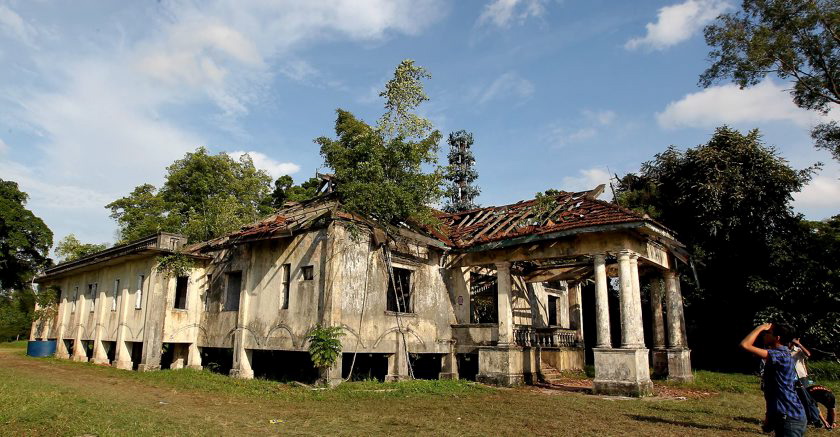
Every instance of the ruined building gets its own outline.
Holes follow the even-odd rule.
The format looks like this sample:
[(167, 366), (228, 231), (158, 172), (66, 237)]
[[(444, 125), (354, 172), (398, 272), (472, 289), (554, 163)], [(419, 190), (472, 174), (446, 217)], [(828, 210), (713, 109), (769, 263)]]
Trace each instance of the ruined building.
[[(431, 229), (407, 226), (385, 232), (370, 221), (345, 211), (330, 194), (283, 208), (273, 216), (218, 239), (190, 245), (179, 235), (162, 233), (50, 268), (37, 281), (60, 292), (57, 316), (33, 330), (33, 338), (57, 339), (57, 356), (137, 370), (209, 366), (243, 379), (263, 375), (302, 380), (315, 373), (307, 354), (307, 334), (317, 325), (344, 327), (342, 360), (325, 375), (334, 382), (350, 374), (384, 379), (465, 377), (502, 385), (514, 385), (548, 379), (556, 370), (583, 369), (586, 347), (593, 348), (596, 393), (643, 395), (651, 391), (650, 364), (656, 375), (682, 380), (692, 378), (679, 281), (675, 272), (685, 252), (669, 230), (657, 223), (619, 206), (596, 199), (603, 187), (589, 192), (564, 193), (552, 198), (440, 215), (441, 226)], [(157, 256), (177, 251), (188, 254), (196, 263), (188, 275), (169, 277), (156, 269)], [(584, 345), (583, 301), (594, 302), (594, 344)], [(650, 345), (645, 344), (642, 295), (650, 295)], [(618, 290), (618, 299), (609, 296), (610, 283)]]

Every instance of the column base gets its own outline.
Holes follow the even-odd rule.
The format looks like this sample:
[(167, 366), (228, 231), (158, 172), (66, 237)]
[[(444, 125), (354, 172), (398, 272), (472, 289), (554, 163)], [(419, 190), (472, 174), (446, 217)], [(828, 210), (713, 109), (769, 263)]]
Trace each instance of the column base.
[(691, 368), (690, 349), (686, 348), (675, 348), (671, 349), (667, 349), (667, 360), (668, 372), (667, 377), (669, 380), (689, 382), (694, 381), (694, 376)]
[(653, 392), (653, 386), (650, 378), (648, 364), (648, 349), (642, 348), (629, 349), (625, 348), (615, 349), (593, 348), (595, 363), (594, 394), (630, 396), (635, 397), (650, 396)]
[(106, 357), (102, 358), (91, 358), (90, 362), (97, 365), (106, 365), (110, 366), (110, 360)]
[(75, 355), (74, 354), (71, 358), (72, 361), (79, 362), (88, 362), (88, 360), (87, 356)]
[(123, 370), (132, 370), (133, 368), (133, 362), (129, 361), (116, 361), (116, 360), (111, 363), (112, 367)]
[(411, 380), (410, 376), (408, 375), (388, 374), (387, 376), (386, 374), (384, 381), (387, 382), (397, 382), (402, 381)]
[(70, 359), (70, 357), (69, 353), (63, 352), (65, 353), (56, 352), (55, 357), (61, 359)]
[(442, 380), (458, 380), (459, 376), (457, 372), (440, 372), (439, 375), (439, 379)]
[(502, 386), (520, 386), (535, 380), (534, 376), (537, 372), (537, 363), (533, 348), (503, 347), (479, 348), (479, 371), (475, 380), (483, 383)]
[(231, 369), (229, 373), (230, 377), (241, 379), (254, 379), (254, 374), (253, 370), (249, 369)]
[(142, 363), (138, 365), (138, 371), (141, 372), (153, 371), (157, 371), (161, 369), (160, 365), (157, 365), (143, 364)]
[(188, 365), (186, 368), (194, 370), (198, 370), (199, 371), (203, 370), (203, 366), (201, 365)]

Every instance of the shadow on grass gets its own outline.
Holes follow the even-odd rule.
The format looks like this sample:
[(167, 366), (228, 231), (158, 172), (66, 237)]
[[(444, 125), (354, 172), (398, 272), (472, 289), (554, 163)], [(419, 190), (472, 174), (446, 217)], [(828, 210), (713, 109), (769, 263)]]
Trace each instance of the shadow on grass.
[(637, 421), (660, 424), (686, 427), (691, 428), (709, 430), (713, 430), (731, 432), (760, 433), (758, 429), (745, 427), (736, 427), (721, 425), (713, 425), (687, 421), (673, 420), (654, 416), (632, 415), (627, 415), (627, 417)]

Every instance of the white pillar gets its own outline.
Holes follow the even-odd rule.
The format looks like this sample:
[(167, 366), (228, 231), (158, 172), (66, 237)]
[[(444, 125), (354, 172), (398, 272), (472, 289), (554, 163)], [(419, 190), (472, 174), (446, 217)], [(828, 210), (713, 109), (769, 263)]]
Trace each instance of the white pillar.
[(556, 307), (557, 321), (559, 326), (565, 329), (570, 328), (570, 318), (569, 299), (570, 291), (567, 286), (566, 290), (561, 290), (561, 294), (556, 300)]
[(651, 289), (650, 294), (652, 320), (653, 336), (653, 347), (657, 349), (661, 349), (665, 347), (665, 332), (663, 311), (662, 304), (663, 291), (661, 278), (657, 277), (654, 277), (650, 284)]
[(118, 302), (117, 306), (118, 316), (118, 323), (115, 348), (116, 346), (115, 356), (112, 365), (117, 368), (125, 370), (131, 370), (133, 365), (126, 341), (126, 321), (128, 301), (128, 287), (131, 282), (126, 280), (124, 284), (121, 280), (120, 285), (120, 290), (117, 290)]
[(575, 283), (568, 291), (568, 303), (570, 315), (570, 328), (576, 330), (578, 342), (582, 344), (584, 336), (583, 333), (582, 310), (582, 283)]
[(667, 310), (668, 344), (669, 348), (682, 348), (686, 347), (684, 331), (685, 332), (684, 322), (683, 303), (681, 293), (679, 286), (679, 279), (675, 272), (669, 270), (665, 272), (664, 276), (666, 288), (665, 298)]
[(82, 343), (84, 316), (88, 313), (86, 310), (86, 294), (83, 289), (78, 292), (75, 308), (75, 322), (73, 326), (75, 331), (74, 334), (72, 361), (88, 361), (85, 349)]
[(642, 348), (644, 347), (642, 326), (639, 295), (636, 294), (634, 284), (634, 271), (636, 266), (631, 261), (631, 251), (623, 250), (618, 254), (619, 268), (620, 300), (621, 309), (620, 313), (621, 319), (621, 348)]
[(105, 287), (99, 290), (98, 283), (95, 286), (97, 298), (94, 309), (94, 319), (95, 323), (94, 328), (93, 356), (91, 360), (94, 364), (109, 364), (107, 353), (104, 347), (103, 340), (103, 316), (106, 305), (106, 298)]
[(58, 311), (56, 317), (56, 325), (57, 329), (56, 340), (56, 357), (65, 359), (69, 358), (69, 353), (64, 342), (65, 330), (65, 313), (67, 306), (69, 291), (62, 288), (61, 294), (57, 303), (58, 307)]
[(596, 309), (596, 348), (611, 348), (610, 317), (609, 312), (608, 291), (606, 269), (605, 258), (605, 254), (595, 254), (594, 259), (595, 293)]
[(199, 345), (195, 342), (189, 344), (187, 363), (188, 368), (198, 370), (203, 370), (202, 362)]
[(511, 303), (511, 287), (510, 262), (501, 262), (495, 264), (497, 270), (498, 316), (498, 346), (508, 346), (514, 344)]

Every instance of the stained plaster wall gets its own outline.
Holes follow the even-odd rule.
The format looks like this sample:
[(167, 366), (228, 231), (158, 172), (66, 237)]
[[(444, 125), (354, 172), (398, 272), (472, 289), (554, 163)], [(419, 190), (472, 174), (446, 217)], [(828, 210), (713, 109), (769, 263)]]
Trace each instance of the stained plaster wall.
[(370, 235), (362, 234), (354, 240), (344, 226), (337, 226), (335, 232), (336, 247), (334, 252), (336, 296), (340, 296), (341, 321), (347, 332), (344, 341), (344, 352), (392, 353), (399, 348), (404, 337), (409, 353), (450, 353), (452, 334), (451, 325), (457, 321), (453, 302), (444, 278), (448, 273), (439, 265), (441, 252), (407, 239), (389, 243), (393, 267), (411, 269), (411, 313), (396, 313), (387, 311), (388, 271), (384, 248), (373, 245)]
[[(287, 239), (271, 240), (242, 245), (216, 252), (199, 282), (204, 284), (199, 306), (203, 308), (204, 293), (210, 293), (209, 311), (200, 311), (199, 346), (216, 347), (232, 347), (234, 332), (237, 326), (238, 311), (222, 311), (227, 278), (225, 273), (242, 271), (242, 291), (248, 294), (247, 299), (240, 299), (240, 307), (246, 310), (244, 344), (247, 349), (305, 350), (303, 344), (309, 331), (318, 321), (319, 312), (322, 308), (325, 282), (327, 229), (320, 229)], [(291, 264), (288, 309), (282, 309), (283, 291), (283, 264)], [(314, 276), (312, 280), (304, 280), (302, 267), (312, 265)], [(206, 274), (212, 275), (212, 284), (206, 285)]]
[[(81, 340), (95, 340), (95, 327), (99, 324), (102, 328), (102, 341), (116, 341), (119, 313), (119, 299), (114, 292), (115, 280), (120, 279), (120, 294), (123, 289), (128, 289), (128, 297), (125, 323), (126, 329), (126, 341), (143, 341), (147, 302), (151, 293), (147, 293), (151, 285), (155, 261), (153, 256), (130, 259), (94, 270), (72, 274), (43, 285), (43, 287), (56, 286), (61, 287), (61, 296), (59, 312), (56, 317), (56, 329), (50, 329), (47, 338), (57, 338), (58, 329), (63, 329), (63, 339), (75, 339), (77, 326), (82, 325)], [(145, 276), (142, 309), (134, 310), (137, 288), (137, 277), (141, 274)], [(88, 284), (98, 284), (97, 298), (94, 312), (89, 311), (91, 304), (88, 293)], [(74, 312), (73, 301), (76, 286), (79, 293)], [(112, 302), (117, 299), (116, 310), (112, 310)], [(57, 326), (60, 320), (61, 328)]]

